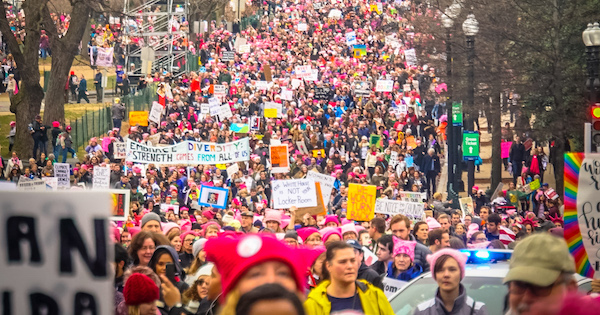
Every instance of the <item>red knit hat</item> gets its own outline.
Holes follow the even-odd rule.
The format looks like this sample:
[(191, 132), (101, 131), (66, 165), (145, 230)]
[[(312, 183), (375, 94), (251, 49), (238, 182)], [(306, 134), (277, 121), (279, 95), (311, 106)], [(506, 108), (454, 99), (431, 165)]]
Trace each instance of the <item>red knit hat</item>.
[(158, 287), (154, 281), (147, 276), (143, 274), (139, 273), (133, 273), (128, 279), (124, 287), (123, 293), (125, 302), (125, 304), (129, 306), (133, 306), (147, 303), (151, 303), (159, 299), (159, 291)]
[(278, 261), (287, 265), (291, 270), (297, 286), (298, 291), (304, 291), (305, 281), (304, 275), (307, 269), (306, 260), (302, 258), (307, 249), (290, 247), (273, 236), (266, 234), (248, 234), (238, 238), (226, 237), (220, 237), (207, 240), (204, 248), (207, 256), (207, 261), (213, 262), (221, 275), (222, 292), (221, 299), (224, 301), (229, 292), (234, 288), (238, 281), (246, 271), (255, 266), (264, 262), (273, 261)]

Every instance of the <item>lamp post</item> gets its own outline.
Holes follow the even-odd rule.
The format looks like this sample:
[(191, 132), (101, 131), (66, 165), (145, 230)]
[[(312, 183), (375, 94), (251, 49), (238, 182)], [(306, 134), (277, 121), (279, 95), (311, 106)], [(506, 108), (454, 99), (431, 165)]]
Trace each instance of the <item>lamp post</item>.
[(600, 80), (598, 77), (598, 68), (600, 61), (597, 54), (600, 52), (600, 27), (598, 22), (592, 24), (590, 23), (582, 35), (584, 43), (586, 47), (588, 78), (586, 85), (589, 93), (588, 98), (591, 104), (596, 104), (598, 101), (598, 91), (600, 87)]
[(461, 5), (447, 8), (441, 18), (443, 26), (446, 30), (446, 55), (447, 93), (446, 106), (447, 116), (449, 120), (447, 128), (447, 145), (448, 149), (447, 156), (448, 169), (447, 190), (449, 199), (452, 195), (456, 195), (456, 185), (455, 166), (457, 162), (455, 160), (457, 148), (456, 143), (455, 134), (452, 118), (452, 93), (453, 89), (452, 70), (452, 65), (453, 61), (451, 43), (451, 31), (454, 24), (454, 20), (458, 15), (460, 11), (460, 6)]
[[(473, 13), (470, 13), (462, 26), (464, 32), (466, 36), (467, 50), (468, 71), (467, 80), (468, 78), (467, 111), (467, 118), (465, 121), (465, 130), (474, 131), (474, 119), (478, 119), (472, 114), (474, 107), (474, 69), (475, 47), (475, 36), (479, 30), (478, 23)], [(468, 175), (468, 188), (467, 192), (470, 193), (474, 184), (475, 165), (473, 160), (469, 160), (467, 165)]]

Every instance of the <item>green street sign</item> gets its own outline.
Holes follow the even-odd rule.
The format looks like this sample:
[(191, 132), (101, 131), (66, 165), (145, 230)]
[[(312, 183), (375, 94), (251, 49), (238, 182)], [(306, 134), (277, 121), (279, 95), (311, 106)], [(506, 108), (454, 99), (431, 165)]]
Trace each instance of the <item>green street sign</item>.
[(479, 133), (472, 131), (463, 131), (463, 142), (462, 146), (463, 158), (464, 160), (469, 161), (476, 160), (479, 156), (480, 150)]
[(454, 102), (452, 105), (452, 118), (451, 116), (453, 126), (462, 126), (463, 124), (463, 119), (462, 102)]

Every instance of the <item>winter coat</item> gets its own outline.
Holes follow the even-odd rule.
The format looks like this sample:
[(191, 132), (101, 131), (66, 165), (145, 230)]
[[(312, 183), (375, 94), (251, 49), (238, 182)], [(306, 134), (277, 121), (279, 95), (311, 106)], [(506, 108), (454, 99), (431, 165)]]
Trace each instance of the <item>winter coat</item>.
[[(364, 280), (357, 280), (356, 285), (358, 293), (363, 309), (364, 314), (374, 315), (395, 314), (383, 291), (368, 283)], [(330, 284), (330, 280), (325, 280), (310, 292), (304, 304), (305, 309), (307, 314), (316, 315), (321, 315), (330, 314), (331, 310), (331, 303), (328, 298), (327, 293), (327, 288)]]
[(436, 315), (440, 314), (453, 315), (487, 315), (488, 313), (487, 309), (484, 303), (475, 301), (470, 297), (466, 295), (466, 290), (461, 283), (459, 291), (459, 295), (454, 302), (454, 306), (451, 312), (447, 312), (444, 306), (443, 302), (439, 296), (439, 287), (434, 298), (424, 302), (418, 305), (413, 314), (416, 315)]
[(383, 286), (382, 279), (377, 272), (370, 268), (363, 262), (360, 266), (358, 272), (358, 279), (362, 279), (367, 281), (371, 284), (380, 289), (383, 290)]
[[(428, 255), (432, 254), (431, 250), (427, 247), (419, 243), (417, 243), (415, 249), (415, 254), (413, 263), (422, 266), (423, 272), (427, 272), (430, 270), (430, 266), (426, 259), (427, 255)], [(415, 235), (409, 234), (410, 238), (410, 241), (416, 241), (416, 240), (414, 236)]]
[(392, 261), (393, 262), (389, 262), (387, 272), (387, 277), (390, 278), (403, 281), (410, 281), (418, 276), (423, 272), (423, 268), (419, 265), (417, 264), (413, 264), (406, 270), (402, 272), (397, 276), (394, 275), (396, 271), (396, 267), (394, 266), (394, 262)]

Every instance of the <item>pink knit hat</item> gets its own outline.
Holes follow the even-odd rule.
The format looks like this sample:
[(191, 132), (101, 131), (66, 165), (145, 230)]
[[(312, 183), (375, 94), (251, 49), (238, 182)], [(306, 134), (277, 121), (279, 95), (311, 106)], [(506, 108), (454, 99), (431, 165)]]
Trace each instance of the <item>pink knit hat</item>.
[(338, 227), (340, 224), (338, 219), (337, 216), (333, 215), (329, 215), (331, 216), (327, 216), (325, 219), (324, 225), (326, 226), (329, 223), (333, 222), (337, 224)]
[(274, 221), (280, 224), (281, 226), (282, 222), (282, 215), (281, 211), (277, 210), (270, 210), (270, 209), (265, 211), (265, 216), (263, 220), (264, 223), (266, 223), (270, 221)]
[(306, 227), (297, 230), (298, 236), (302, 239), (303, 243), (312, 235), (316, 233), (318, 234), (319, 232), (320, 231), (315, 228), (311, 227)]
[(431, 217), (427, 217), (426, 220), (426, 222), (429, 228), (429, 231), (439, 228), (441, 228), (441, 226), (438, 221)]
[(345, 233), (349, 232), (352, 232), (356, 234), (358, 237), (358, 233), (356, 229), (354, 224), (353, 223), (349, 223), (344, 225), (341, 227), (341, 231), (342, 237)]
[(416, 242), (417, 241), (405, 241), (393, 236), (394, 247), (393, 248), (393, 255), (394, 257), (401, 254), (404, 254), (408, 255), (412, 262), (413, 261), (414, 261)]
[(198, 235), (198, 234), (192, 231), (188, 231), (186, 232), (181, 234), (180, 237), (181, 241), (183, 242), (186, 236), (190, 235), (194, 235), (196, 238)]
[(449, 248), (445, 248), (435, 252), (435, 253), (427, 256), (427, 261), (429, 262), (432, 271), (431, 274), (434, 280), (436, 279), (436, 275), (434, 271), (436, 260), (442, 256), (446, 255), (450, 256), (457, 261), (459, 266), (461, 270), (461, 281), (465, 276), (465, 267), (468, 257), (464, 254), (457, 250)]
[(162, 226), (163, 234), (166, 235), (168, 234), (170, 230), (174, 228), (181, 229), (178, 224), (173, 222), (169, 222), (169, 223), (162, 224)]
[(340, 232), (340, 228), (332, 227), (327, 227), (320, 230), (320, 233), (322, 237), (323, 243), (325, 243), (330, 236), (335, 234), (338, 235), (342, 240), (342, 235)]
[(471, 223), (468, 228), (468, 230), (466, 234), (468, 240), (469, 240), (474, 233), (479, 231), (479, 225), (476, 223)]

